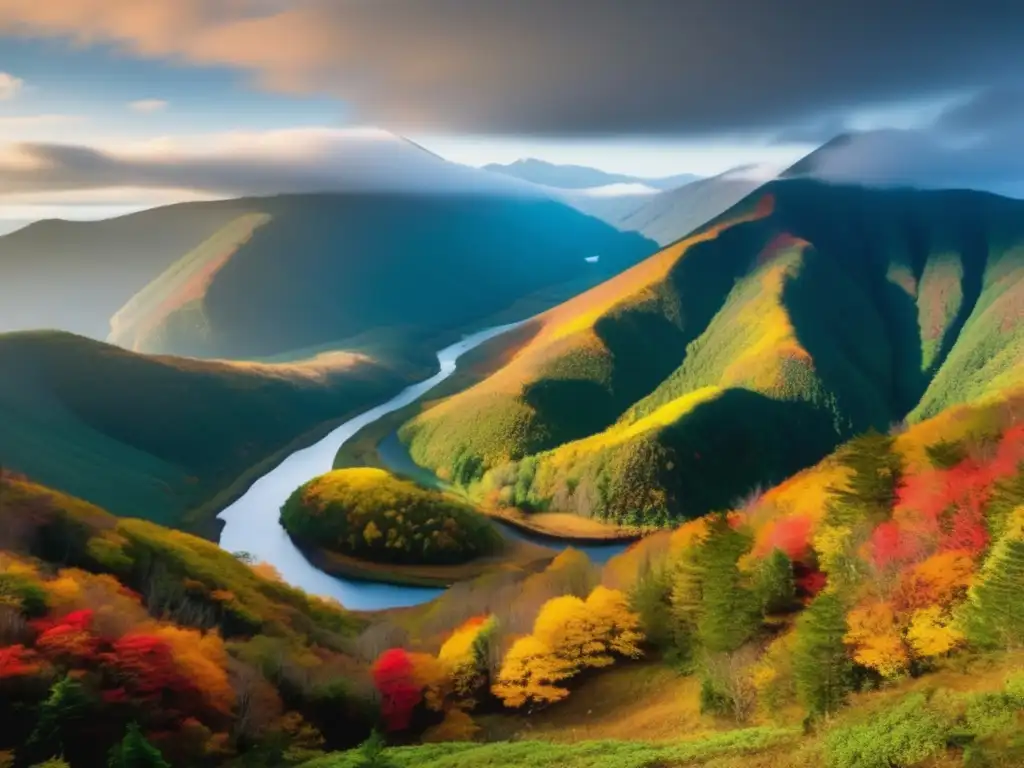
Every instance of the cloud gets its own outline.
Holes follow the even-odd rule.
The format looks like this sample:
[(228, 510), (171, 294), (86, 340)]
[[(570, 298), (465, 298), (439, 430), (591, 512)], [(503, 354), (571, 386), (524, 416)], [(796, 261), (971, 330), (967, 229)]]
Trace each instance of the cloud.
[(880, 130), (851, 135), (819, 150), (803, 162), (805, 174), (829, 181), (878, 185), (904, 185), (927, 188), (961, 188), (978, 189), (1011, 196), (1024, 197), (1024, 156), (1020, 151), (1021, 135), (1017, 130), (991, 133), (985, 139), (965, 144), (959, 141), (950, 141), (934, 129), (924, 130)]
[(8, 73), (0, 71), (0, 101), (10, 100), (14, 98), (22, 91), (24, 84), (23, 80)]
[(446, 161), (408, 141), (378, 129), (302, 128), (254, 133), (239, 132), (157, 140), (113, 147), (39, 143), (0, 144), (0, 202), (24, 201), (29, 197), (44, 202), (66, 193), (125, 188), (153, 190), (186, 190), (207, 195), (233, 196), (332, 191), (447, 193), (542, 194), (533, 185)]
[(970, 93), (1017, 72), (1024, 4), (1007, 0), (903, 0), (789, 0), (780, 4), (757, 0), (557, 0), (375, 0), (150, 0), (144, 4), (129, 0), (0, 0), (0, 30), (115, 45), (139, 55), (212, 66), (230, 66), (250, 73), (264, 86), (280, 90), (328, 92), (343, 99), (359, 119), (405, 132), (553, 136), (773, 136), (785, 131), (805, 131), (858, 110), (920, 97)]
[(141, 113), (153, 113), (165, 110), (168, 106), (168, 101), (157, 99), (144, 99), (142, 100), (133, 101), (128, 104), (128, 108), (133, 111)]

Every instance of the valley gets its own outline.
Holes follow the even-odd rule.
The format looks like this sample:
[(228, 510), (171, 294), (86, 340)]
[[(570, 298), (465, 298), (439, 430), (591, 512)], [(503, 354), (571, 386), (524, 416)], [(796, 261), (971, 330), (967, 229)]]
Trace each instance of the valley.
[(363, 2), (232, 0), (0, 0), (0, 768), (1024, 768), (1024, 151), (1023, 5), (849, 2), (442, 0)]

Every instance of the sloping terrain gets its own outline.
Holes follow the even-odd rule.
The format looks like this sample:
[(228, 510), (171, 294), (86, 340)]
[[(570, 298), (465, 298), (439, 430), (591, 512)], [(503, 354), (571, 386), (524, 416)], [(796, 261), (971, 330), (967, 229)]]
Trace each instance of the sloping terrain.
[(641, 184), (663, 190), (674, 189), (701, 178), (693, 174), (680, 174), (664, 177), (653, 178), (606, 172), (601, 170), (584, 166), (564, 164), (554, 164), (531, 158), (527, 158), (506, 164), (493, 163), (483, 166), (483, 170), (519, 179), (535, 184), (562, 189), (583, 189), (616, 184)]
[[(228, 764), (237, 752), (248, 752), (250, 759), (269, 754), (259, 765), (287, 764), (280, 752), (291, 743), (316, 748), (325, 741), (341, 748), (358, 742), (370, 730), (372, 705), (365, 693), (369, 685), (367, 665), (352, 655), (352, 642), (363, 622), (339, 606), (307, 595), (281, 582), (267, 564), (244, 563), (210, 542), (142, 520), (118, 518), (86, 502), (4, 473), (0, 477), (0, 608), (4, 623), (0, 639), (0, 754), (11, 765), (107, 766), (111, 747), (137, 726), (164, 758), (147, 764), (183, 766)], [(64, 713), (48, 720), (46, 712), (55, 705)]]
[(357, 353), (327, 353), (302, 362), (274, 364), (233, 363), (144, 356), (70, 334), (51, 332), (24, 332), (0, 336), (0, 464), (50, 486), (101, 505), (116, 514), (141, 516), (169, 525), (194, 528), (212, 536), (211, 515), (196, 512), (252, 469), (319, 425), (385, 399), (413, 379), (423, 376), (431, 364), (397, 366)]
[[(540, 199), (485, 196), (318, 195), (278, 197), (249, 202), (250, 214), (234, 219), (146, 286), (115, 316), (112, 341), (139, 351), (217, 357), (264, 356), (326, 343), (385, 328), (422, 336), (461, 326), (500, 310), (546, 287), (586, 279), (596, 283), (650, 254), (655, 245), (635, 234), (624, 234), (561, 203)], [(584, 261), (599, 254), (599, 263)]]
[(498, 504), (565, 511), (621, 522), (660, 523), (725, 507), (757, 486), (776, 482), (818, 459), (843, 439), (866, 429), (929, 415), (955, 403), (992, 395), (1020, 378), (1022, 367), (1020, 291), (1024, 289), (1024, 204), (988, 194), (837, 187), (803, 179), (771, 182), (707, 226), (619, 276), (537, 318), (534, 336), (505, 367), (478, 385), (418, 416), (400, 432), (415, 460)]
[(745, 176), (742, 171), (731, 171), (710, 178), (700, 179), (688, 184), (639, 201), (639, 205), (612, 219), (604, 219), (625, 231), (635, 231), (662, 245), (667, 245), (689, 234), (732, 207), (760, 186), (764, 182), (752, 176)]

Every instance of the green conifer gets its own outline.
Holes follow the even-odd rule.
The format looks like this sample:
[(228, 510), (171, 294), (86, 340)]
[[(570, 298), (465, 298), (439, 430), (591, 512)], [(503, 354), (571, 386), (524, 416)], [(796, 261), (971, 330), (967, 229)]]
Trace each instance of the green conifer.
[(793, 666), (798, 695), (802, 703), (811, 715), (827, 716), (837, 711), (850, 691), (852, 667), (843, 639), (847, 631), (845, 607), (840, 597), (833, 592), (825, 592), (817, 597), (803, 613), (797, 622), (797, 638), (793, 655)]
[(747, 583), (737, 564), (740, 557), (749, 549), (750, 541), (748, 537), (733, 528), (725, 515), (718, 515), (709, 523), (709, 534), (698, 555), (703, 570), (700, 613), (697, 625), (698, 638), (705, 650), (711, 653), (731, 652), (743, 645), (754, 633), (760, 624), (761, 614), (758, 597)]
[(146, 740), (136, 723), (131, 723), (128, 727), (124, 737), (120, 743), (115, 745), (111, 751), (108, 763), (108, 768), (170, 768), (169, 764), (165, 761), (160, 751)]

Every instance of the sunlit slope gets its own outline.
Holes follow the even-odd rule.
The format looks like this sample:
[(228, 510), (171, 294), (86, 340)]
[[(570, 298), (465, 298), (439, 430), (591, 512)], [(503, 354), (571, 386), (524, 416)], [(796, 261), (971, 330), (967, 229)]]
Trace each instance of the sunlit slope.
[(414, 459), (498, 502), (638, 522), (690, 516), (728, 504), (755, 486), (773, 483), (820, 458), (840, 441), (871, 426), (882, 429), (913, 412), (914, 419), (955, 403), (999, 392), (1019, 375), (1024, 223), (1023, 203), (978, 193), (861, 189), (794, 180), (771, 183), (705, 228), (619, 276), (539, 317), (535, 335), (502, 370), (477, 386), (426, 411), (402, 429)]
[(166, 524), (181, 525), (187, 515), (227, 488), (241, 475), (317, 425), (386, 398), (424, 371), (396, 369), (363, 355), (344, 353), (326, 354), (302, 363), (270, 365), (215, 362), (140, 355), (69, 334), (42, 332), (27, 332), (0, 336), (0, 465), (119, 513), (143, 516)]
[(273, 197), (254, 201), (251, 213), (234, 219), (153, 282), (115, 316), (113, 339), (138, 351), (214, 357), (248, 358), (273, 355), (386, 329), (423, 339), (476, 322), (546, 288), (582, 280), (588, 287), (636, 263), (654, 251), (657, 245), (634, 233), (625, 233), (554, 200), (461, 195), (327, 194)]
[(176, 262), (130, 299), (111, 319), (110, 341), (126, 348), (140, 351), (147, 347), (175, 348), (175, 328), (181, 328), (180, 335), (203, 337), (209, 335), (209, 324), (202, 311), (202, 299), (217, 273), (252, 236), (258, 228), (271, 220), (267, 214), (253, 213), (243, 215), (231, 221)]

